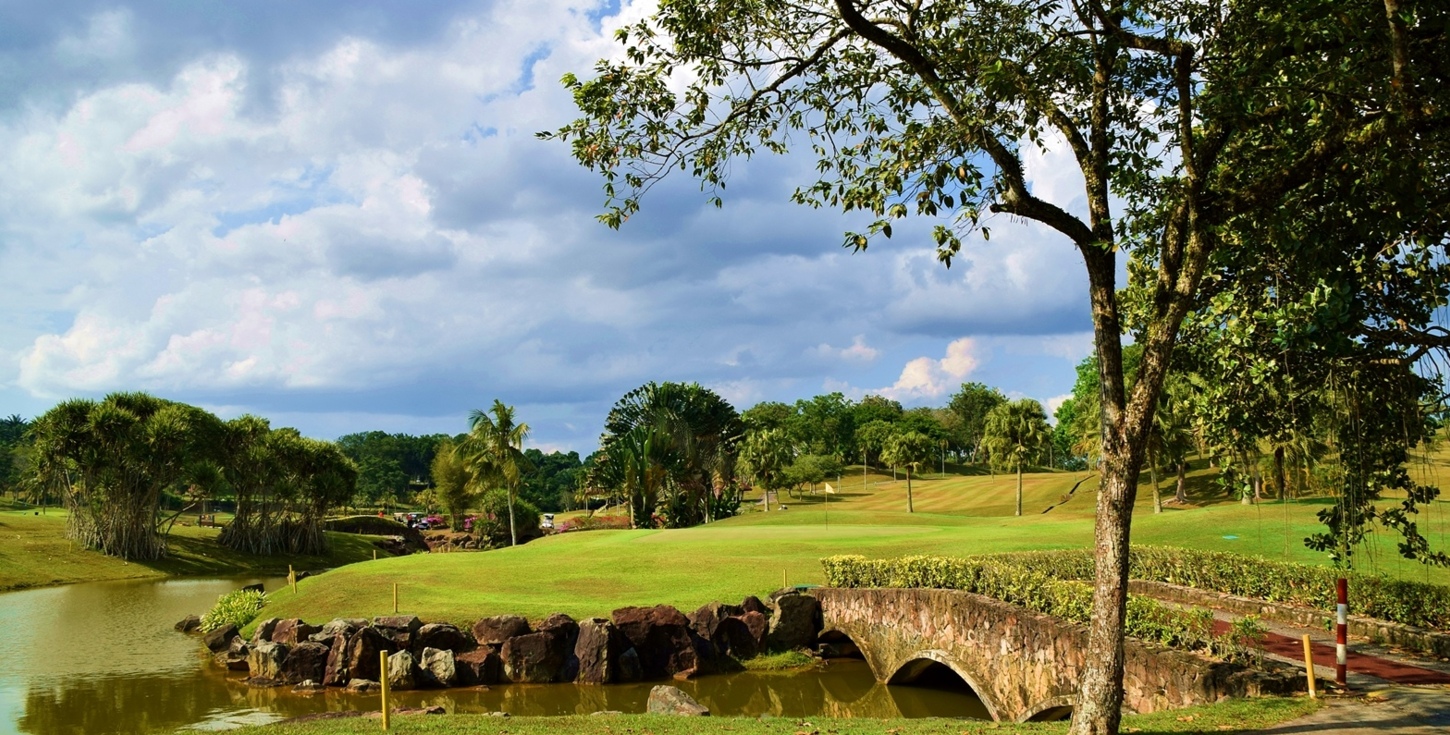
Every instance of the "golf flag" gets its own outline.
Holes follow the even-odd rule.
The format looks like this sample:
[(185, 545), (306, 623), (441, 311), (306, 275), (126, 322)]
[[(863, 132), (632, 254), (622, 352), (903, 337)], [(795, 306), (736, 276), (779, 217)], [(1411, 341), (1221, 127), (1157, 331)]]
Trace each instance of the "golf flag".
[(828, 483), (824, 483), (824, 492), (828, 494), (835, 494), (836, 490)]

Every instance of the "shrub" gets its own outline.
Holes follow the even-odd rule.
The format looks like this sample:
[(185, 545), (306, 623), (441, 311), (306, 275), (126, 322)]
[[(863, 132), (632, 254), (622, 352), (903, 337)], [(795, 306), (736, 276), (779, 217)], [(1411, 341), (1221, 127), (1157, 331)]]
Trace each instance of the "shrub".
[(201, 619), (200, 629), (207, 632), (223, 628), (229, 624), (234, 625), (239, 629), (251, 622), (259, 613), (265, 602), (265, 596), (263, 592), (251, 589), (240, 589), (220, 596), (215, 604)]
[[(1163, 582), (1273, 602), (1284, 602), (1332, 611), (1336, 603), (1335, 580), (1343, 573), (1333, 568), (1270, 560), (1231, 553), (1156, 546), (1134, 546), (1130, 552), (1130, 577), (1137, 579)], [(1350, 590), (1350, 609), (1355, 614), (1431, 629), (1450, 629), (1450, 586), (1400, 580), (1381, 575), (1350, 572), (1347, 576)], [(996, 555), (989, 557), (1027, 569), (1038, 570), (1060, 579), (1092, 580), (1093, 558), (1088, 550), (1065, 550)]]
[(558, 524), (556, 528), (558, 532), (566, 532), (592, 530), (619, 529), (630, 529), (630, 521), (628, 516), (615, 516), (594, 515), (590, 516), (581, 516)]
[[(501, 489), (494, 489), (484, 494), (479, 501), (478, 507), (481, 511), (474, 524), (474, 529), (481, 541), (491, 546), (508, 546), (511, 542), (507, 491)], [(521, 497), (516, 496), (514, 500), (514, 515), (516, 531), (520, 542), (539, 537), (542, 533), (540, 526), (540, 513), (536, 506)]]
[[(951, 558), (919, 556), (890, 559), (869, 560), (861, 556), (835, 556), (823, 560), (828, 585), (838, 587), (879, 587), (956, 589), (983, 595), (1072, 622), (1086, 624), (1090, 621), (1092, 588), (1082, 581), (1058, 579), (1045, 571), (998, 557)], [(1212, 613), (1206, 610), (1172, 608), (1145, 597), (1129, 595), (1127, 608), (1126, 633), (1131, 636), (1159, 644), (1231, 656), (1236, 650), (1212, 634)]]

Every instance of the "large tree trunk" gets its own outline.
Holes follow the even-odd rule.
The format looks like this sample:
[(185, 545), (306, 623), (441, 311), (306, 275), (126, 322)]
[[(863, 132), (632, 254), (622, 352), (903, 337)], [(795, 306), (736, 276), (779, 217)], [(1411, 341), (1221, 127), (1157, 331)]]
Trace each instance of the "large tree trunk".
[(1153, 497), (1154, 514), (1161, 514), (1163, 511), (1159, 481), (1156, 471), (1156, 462), (1150, 458), (1148, 464)]
[(1175, 495), (1175, 502), (1181, 505), (1187, 503), (1185, 486), (1186, 476), (1186, 462), (1181, 461), (1177, 463), (1177, 477)]
[(509, 521), (511, 541), (511, 546), (517, 546), (517, 535), (515, 523), (514, 502), (514, 490), (510, 489), (508, 495), (508, 505)]
[(906, 467), (907, 485), (908, 512), (913, 514), (912, 481), (910, 467)]
[(1287, 475), (1285, 467), (1285, 452), (1283, 446), (1277, 446), (1274, 451), (1274, 465), (1275, 479), (1280, 501), (1287, 500), (1288, 496)]

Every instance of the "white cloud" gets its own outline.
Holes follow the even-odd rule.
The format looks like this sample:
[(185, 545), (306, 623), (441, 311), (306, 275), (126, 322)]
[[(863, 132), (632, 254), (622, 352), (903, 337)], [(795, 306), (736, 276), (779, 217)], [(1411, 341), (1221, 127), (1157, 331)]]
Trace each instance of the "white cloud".
[(1051, 422), (1055, 425), (1056, 423), (1055, 413), (1066, 401), (1072, 397), (1072, 393), (1068, 393), (1050, 397), (1043, 402), (1044, 409), (1048, 415)]
[(938, 398), (955, 389), (976, 370), (980, 362), (975, 341), (971, 338), (960, 338), (950, 343), (943, 358), (918, 357), (909, 361), (903, 368), (900, 376), (894, 384), (877, 392), (887, 397), (903, 401), (925, 398)]
[(852, 344), (846, 347), (838, 348), (824, 342), (813, 348), (810, 352), (817, 356), (824, 358), (867, 363), (874, 361), (880, 355), (881, 351), (866, 344), (864, 335), (859, 334), (852, 337)]

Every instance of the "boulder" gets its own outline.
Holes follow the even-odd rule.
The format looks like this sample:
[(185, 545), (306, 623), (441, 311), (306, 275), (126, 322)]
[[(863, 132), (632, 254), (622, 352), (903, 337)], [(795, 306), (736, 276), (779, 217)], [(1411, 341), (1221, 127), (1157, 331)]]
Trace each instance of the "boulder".
[(551, 634), (555, 639), (552, 645), (560, 652), (563, 662), (555, 677), (555, 682), (567, 682), (575, 680), (579, 667), (579, 662), (574, 652), (579, 632), (579, 626), (573, 618), (563, 613), (553, 613), (537, 626), (537, 632)]
[(260, 593), (265, 593), (264, 586), (262, 583), (256, 583), (243, 586), (240, 591), (252, 591)]
[(501, 655), (483, 646), (454, 656), (457, 684), (462, 686), (493, 685), (500, 683), (503, 679), (503, 667)]
[(348, 681), (346, 687), (349, 692), (358, 693), (367, 693), (381, 690), (380, 682), (373, 680), (355, 678)]
[(232, 638), (239, 637), (237, 626), (230, 624), (211, 631), (204, 634), (203, 638), (203, 642), (209, 650), (215, 653), (226, 649), (229, 645)]
[(692, 635), (688, 619), (674, 607), (661, 605), (651, 608), (635, 607), (618, 609), (612, 614), (614, 624), (637, 651), (644, 677), (648, 679), (675, 677), (688, 677), (700, 672), (700, 660)]
[(349, 639), (345, 649), (346, 657), (347, 673), (350, 678), (370, 679), (378, 682), (383, 674), (380, 669), (379, 652), (392, 653), (396, 648), (389, 639), (376, 629), (371, 627), (363, 627)]
[(305, 641), (290, 648), (282, 667), (282, 678), (286, 681), (295, 683), (310, 680), (318, 683), (324, 680), (330, 653), (329, 648), (322, 644), (309, 641)]
[(779, 650), (791, 650), (799, 648), (813, 648), (823, 625), (822, 613), (819, 601), (813, 596), (792, 592), (781, 595), (775, 600), (776, 612), (771, 621), (767, 641), (769, 647)]
[(410, 652), (403, 650), (388, 656), (388, 682), (391, 689), (403, 690), (416, 688), (415, 667), (415, 660)]
[(190, 634), (197, 631), (200, 626), (200, 618), (195, 615), (188, 615), (174, 625), (174, 631)]
[(472, 628), (473, 637), (479, 645), (496, 645), (514, 637), (531, 633), (527, 620), (519, 616), (504, 615), (481, 619), (474, 624)]
[(247, 655), (237, 656), (227, 651), (222, 651), (215, 654), (212, 659), (214, 664), (220, 668), (232, 671), (249, 671)]
[(713, 640), (715, 636), (715, 631), (721, 620), (740, 615), (745, 612), (743, 607), (721, 603), (717, 601), (707, 604), (696, 610), (688, 616), (692, 629), (702, 638), (706, 640)]
[(752, 595), (744, 598), (740, 607), (745, 612), (757, 612), (764, 616), (769, 616), (770, 612), (769, 607), (756, 596)]
[(652, 688), (648, 698), (647, 713), (654, 714), (692, 716), (706, 716), (710, 714), (709, 710), (678, 688), (666, 685), (660, 685)]
[(555, 643), (555, 636), (543, 632), (511, 637), (504, 642), (500, 654), (503, 662), (504, 676), (510, 683), (549, 683), (554, 681), (565, 662), (561, 651)]
[(419, 650), (427, 648), (432, 648), (456, 652), (471, 650), (475, 644), (470, 637), (453, 625), (433, 623), (424, 625), (420, 628), (414, 639), (414, 649)]
[(622, 683), (630, 683), (642, 681), (644, 677), (643, 670), (637, 650), (630, 646), (619, 658), (619, 672), (617, 682)]
[(403, 650), (412, 648), (415, 636), (422, 627), (421, 621), (415, 616), (406, 616), (399, 615), (378, 617), (373, 620), (373, 627), (392, 642), (395, 650)]
[(316, 642), (329, 642), (334, 638), (338, 636), (350, 637), (360, 629), (368, 626), (368, 621), (364, 619), (352, 619), (336, 618), (324, 624), (319, 631), (313, 634), (312, 639)]
[(248, 661), (249, 679), (260, 682), (280, 682), (284, 680), (283, 667), (289, 652), (287, 646), (269, 641), (262, 641), (250, 646)]
[(419, 665), (422, 683), (430, 686), (451, 687), (457, 682), (455, 655), (451, 650), (428, 647), (423, 649)]
[(613, 683), (620, 680), (620, 658), (629, 647), (627, 640), (610, 621), (602, 618), (588, 618), (578, 623), (578, 631), (574, 652), (578, 670), (576, 680), (582, 683), (598, 684)]
[(269, 618), (259, 623), (255, 629), (250, 643), (254, 644), (265, 641), (272, 641), (272, 635), (276, 626), (281, 621), (276, 618)]
[(748, 611), (738, 618), (746, 627), (754, 641), (757, 652), (764, 651), (769, 630), (769, 619), (764, 615), (755, 611)]
[[(733, 657), (739, 661), (755, 657), (760, 651), (757, 636), (740, 617), (727, 617), (720, 620), (716, 626), (710, 641), (717, 655)], [(762, 633), (765, 627), (762, 620), (761, 627)]]
[(299, 619), (285, 619), (277, 621), (269, 637), (271, 641), (292, 646), (308, 641), (310, 636), (317, 632), (318, 628), (310, 625)]
[(323, 677), (320, 681), (326, 686), (346, 686), (351, 678), (348, 668), (348, 647), (349, 637), (342, 635), (337, 635), (330, 643), (330, 649)]

